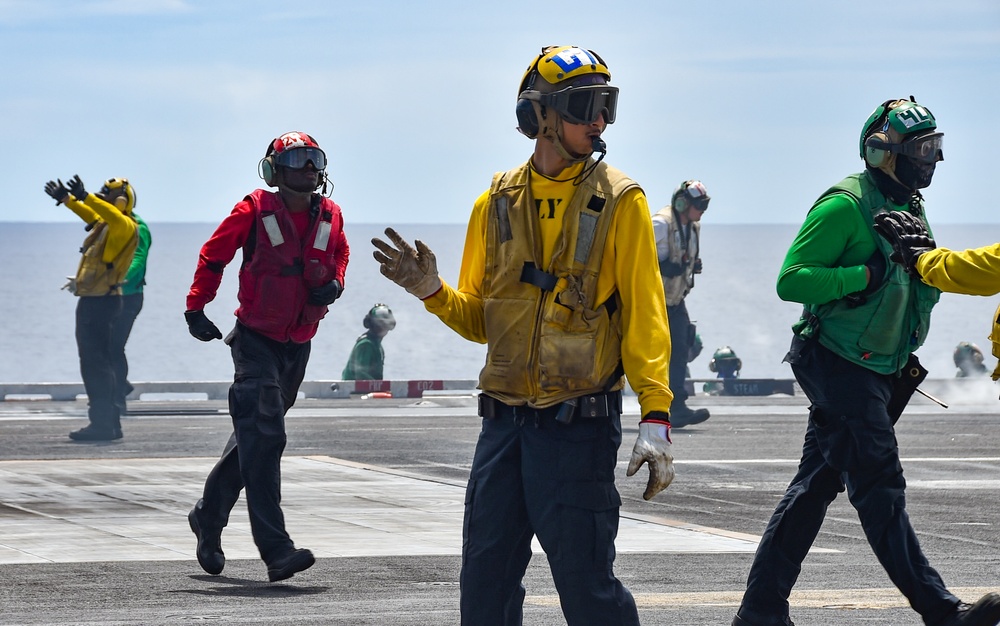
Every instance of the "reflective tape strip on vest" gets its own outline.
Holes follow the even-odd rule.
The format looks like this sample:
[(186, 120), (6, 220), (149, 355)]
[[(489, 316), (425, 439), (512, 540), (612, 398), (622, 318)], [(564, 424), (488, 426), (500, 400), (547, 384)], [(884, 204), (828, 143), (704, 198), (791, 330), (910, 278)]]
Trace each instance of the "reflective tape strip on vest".
[(254, 209), (257, 222), (256, 239), (252, 256), (243, 269), (239, 294), (240, 306), (236, 313), (241, 322), (260, 333), (280, 341), (287, 341), (292, 333), (311, 326), (312, 330), (304, 334), (312, 337), (318, 322), (326, 313), (326, 306), (308, 305), (308, 289), (328, 283), (336, 277), (335, 250), (328, 250), (333, 217), (337, 206), (325, 197), (318, 216), (305, 234), (299, 238), (286, 208), (277, 193), (259, 189), (245, 198)]

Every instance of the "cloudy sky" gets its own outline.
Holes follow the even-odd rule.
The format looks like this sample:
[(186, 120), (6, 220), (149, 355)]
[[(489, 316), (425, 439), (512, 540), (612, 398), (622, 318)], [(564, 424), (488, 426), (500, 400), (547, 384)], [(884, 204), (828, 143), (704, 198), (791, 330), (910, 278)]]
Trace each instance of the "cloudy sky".
[(995, 0), (909, 0), (904, 2), (768, 0), (473, 2), (466, 0), (263, 2), (255, 0), (0, 0), (0, 100), (5, 198), (0, 207), (0, 221), (72, 221), (77, 219), (43, 194), (45, 181), (78, 173), (93, 191), (109, 176), (128, 176), (138, 192), (138, 208), (149, 221), (218, 222), (242, 196), (261, 184), (255, 170), (269, 140), (289, 129), (313, 133), (329, 156), (335, 198), (351, 222), (376, 224), (465, 223), (475, 197), (488, 186), (492, 172), (515, 166), (529, 157), (532, 143), (515, 132), (514, 103), (522, 72), (544, 44), (575, 44), (595, 50), (606, 60), (621, 91), (618, 122), (607, 130), (608, 161), (641, 182), (655, 210), (683, 179), (701, 178), (714, 200), (706, 220), (722, 223), (798, 223), (817, 194), (860, 167), (858, 133), (869, 114), (882, 100), (913, 95), (934, 113), (945, 136), (944, 160), (926, 197), (936, 223), (997, 223), (1000, 215), (992, 183), (1000, 174), (993, 151), (1000, 143), (1000, 6)]

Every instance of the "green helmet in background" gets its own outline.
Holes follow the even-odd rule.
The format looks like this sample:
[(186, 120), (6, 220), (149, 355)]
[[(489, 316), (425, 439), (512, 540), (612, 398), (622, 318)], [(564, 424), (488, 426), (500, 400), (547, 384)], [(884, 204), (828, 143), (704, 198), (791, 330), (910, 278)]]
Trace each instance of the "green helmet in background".
[(390, 308), (386, 305), (381, 303), (376, 303), (368, 312), (363, 320), (363, 326), (367, 329), (384, 334), (394, 329), (396, 325), (396, 321)]
[(959, 369), (955, 376), (960, 377), (967, 377), (987, 373), (987, 368), (984, 364), (984, 356), (981, 350), (976, 344), (968, 342), (960, 342), (954, 351), (953, 356), (953, 360), (955, 364)]
[(715, 351), (709, 365), (710, 371), (717, 373), (720, 378), (737, 378), (742, 365), (742, 363), (732, 348), (727, 345)]

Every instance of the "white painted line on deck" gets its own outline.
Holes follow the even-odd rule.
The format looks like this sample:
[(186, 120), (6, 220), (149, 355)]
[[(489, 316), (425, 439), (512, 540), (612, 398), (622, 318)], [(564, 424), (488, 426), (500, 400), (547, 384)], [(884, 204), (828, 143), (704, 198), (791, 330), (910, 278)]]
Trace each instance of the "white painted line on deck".
[[(194, 560), (194, 540), (185, 516), (200, 495), (205, 477), (215, 463), (215, 458), (182, 458), (178, 459), (110, 459), (22, 461), (0, 461), (0, 564), (25, 563), (139, 560)], [(319, 558), (392, 555), (460, 555), (465, 483), (323, 456), (283, 458), (283, 507), (289, 532), (298, 546), (310, 548)], [(621, 518), (617, 552), (708, 553), (753, 553), (760, 537), (647, 515), (627, 514)], [(223, 546), (228, 559), (259, 559), (250, 534), (245, 506), (241, 498), (223, 535)]]
[[(844, 610), (872, 609), (879, 610), (910, 607), (907, 600), (895, 587), (885, 588), (808, 590), (794, 588), (788, 601), (792, 609), (801, 608)], [(635, 593), (634, 597), (638, 608), (689, 607), (705, 606), (738, 608), (744, 591), (734, 591), (720, 591), (661, 593)], [(969, 602), (996, 590), (988, 587), (957, 587), (948, 590)], [(539, 606), (558, 606), (559, 602), (557, 595), (530, 595), (525, 598), (526, 603)]]

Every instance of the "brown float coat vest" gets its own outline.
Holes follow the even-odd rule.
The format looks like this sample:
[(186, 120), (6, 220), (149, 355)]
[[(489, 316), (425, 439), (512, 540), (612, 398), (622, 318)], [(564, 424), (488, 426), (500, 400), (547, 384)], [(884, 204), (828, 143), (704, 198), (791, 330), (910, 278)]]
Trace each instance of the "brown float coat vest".
[(111, 262), (106, 264), (103, 260), (103, 255), (108, 242), (109, 226), (102, 220), (96, 222), (81, 248), (82, 256), (75, 279), (71, 284), (71, 290), (74, 295), (86, 297), (116, 295), (121, 295), (121, 286), (129, 269), (134, 254), (138, 244), (137, 232)]
[(564, 213), (562, 228), (551, 259), (540, 259), (542, 247), (537, 210), (531, 193), (529, 163), (494, 177), (490, 191), (482, 297), (488, 347), (487, 362), (480, 376), (480, 387), (486, 393), (508, 404), (544, 408), (582, 395), (621, 388), (621, 316), (615, 294), (605, 302), (595, 302), (597, 282), (606, 239), (618, 203), (626, 191), (639, 186), (615, 168), (600, 162), (578, 187)]

